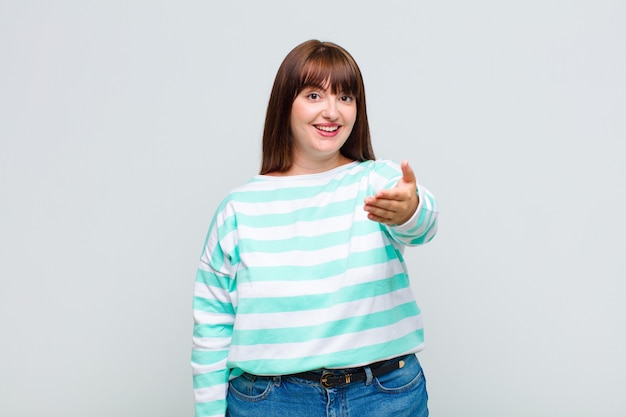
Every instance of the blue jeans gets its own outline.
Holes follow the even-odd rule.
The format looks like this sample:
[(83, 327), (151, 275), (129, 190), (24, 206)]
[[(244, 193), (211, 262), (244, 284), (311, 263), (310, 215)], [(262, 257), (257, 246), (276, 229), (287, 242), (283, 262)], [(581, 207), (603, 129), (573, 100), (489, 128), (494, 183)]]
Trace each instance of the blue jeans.
[(263, 377), (245, 374), (232, 380), (229, 387), (227, 399), (228, 408), (227, 417), (249, 417), (253, 416), (272, 417), (298, 416), (317, 417), (428, 417), (426, 382), (420, 364), (415, 354), (403, 358), (406, 366), (379, 377), (372, 377), (370, 369), (366, 367), (367, 378), (366, 382), (355, 382), (330, 388), (323, 388), (319, 382), (288, 376)]

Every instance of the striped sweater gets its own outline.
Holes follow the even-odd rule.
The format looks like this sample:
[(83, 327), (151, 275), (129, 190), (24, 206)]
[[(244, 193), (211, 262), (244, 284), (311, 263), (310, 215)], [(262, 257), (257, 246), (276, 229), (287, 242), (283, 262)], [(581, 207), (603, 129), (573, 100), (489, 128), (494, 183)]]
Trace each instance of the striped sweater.
[(437, 226), (437, 207), (433, 195), (418, 185), (419, 205), (413, 217), (404, 224), (392, 227), (369, 220), (363, 208), (365, 197), (373, 195), (380, 189), (392, 188), (402, 176), (399, 164), (387, 161), (354, 162), (320, 174), (292, 176), (257, 176), (245, 185), (232, 191), (220, 204), (210, 226), (197, 273), (194, 302), (194, 330), (192, 360), (197, 417), (225, 415), (228, 380), (245, 372), (260, 375), (283, 375), (321, 368), (342, 368), (355, 367), (421, 350), (423, 346), (422, 317), (411, 290), (403, 255), (403, 247), (427, 243), (435, 235)]

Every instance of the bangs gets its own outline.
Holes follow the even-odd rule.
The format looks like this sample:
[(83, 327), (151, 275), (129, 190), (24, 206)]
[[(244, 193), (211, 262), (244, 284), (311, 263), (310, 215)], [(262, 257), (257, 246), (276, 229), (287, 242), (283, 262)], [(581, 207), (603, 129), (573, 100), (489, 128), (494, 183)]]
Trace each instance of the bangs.
[(312, 87), (323, 89), (330, 87), (332, 93), (337, 94), (342, 93), (354, 96), (357, 100), (361, 98), (359, 83), (359, 79), (358, 69), (348, 60), (336, 50), (329, 48), (324, 48), (314, 55), (303, 65), (299, 78), (298, 93), (307, 87)]

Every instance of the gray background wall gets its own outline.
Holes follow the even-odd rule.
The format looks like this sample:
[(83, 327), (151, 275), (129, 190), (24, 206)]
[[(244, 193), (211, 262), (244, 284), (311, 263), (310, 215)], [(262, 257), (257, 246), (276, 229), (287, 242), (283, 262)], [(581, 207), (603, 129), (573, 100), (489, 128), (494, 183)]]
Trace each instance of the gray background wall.
[(626, 3), (619, 1), (327, 1), (305, 2), (115, 1), (0, 1), (0, 415), (10, 417), (136, 416), (169, 417), (192, 415), (190, 356), (192, 287), (198, 258), (212, 212), (224, 194), (256, 173), (259, 165), (260, 136), (268, 94), (280, 61), (291, 48), (309, 38), (336, 41), (354, 54), (364, 74), (375, 149), (379, 158), (410, 160), (420, 180), (438, 196), (441, 209), (440, 234), (430, 245), (406, 251), (415, 291), (426, 318), (427, 349), (420, 356), (427, 373), (433, 417), (626, 416), (625, 258), (626, 117)]

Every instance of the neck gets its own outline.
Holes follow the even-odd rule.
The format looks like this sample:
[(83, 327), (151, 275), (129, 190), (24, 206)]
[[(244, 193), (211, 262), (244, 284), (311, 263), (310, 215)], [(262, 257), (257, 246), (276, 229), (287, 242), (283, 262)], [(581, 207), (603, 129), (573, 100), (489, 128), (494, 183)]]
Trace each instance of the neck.
[(331, 157), (317, 160), (307, 160), (296, 157), (294, 159), (292, 167), (286, 172), (286, 175), (299, 175), (314, 174), (328, 171), (349, 163), (354, 161), (338, 153)]
[(269, 173), (266, 175), (281, 176), (289, 176), (300, 175), (315, 174), (325, 172), (354, 161), (340, 154), (336, 154), (329, 158), (312, 161), (299, 158), (296, 156), (290, 169), (284, 172), (275, 172)]

